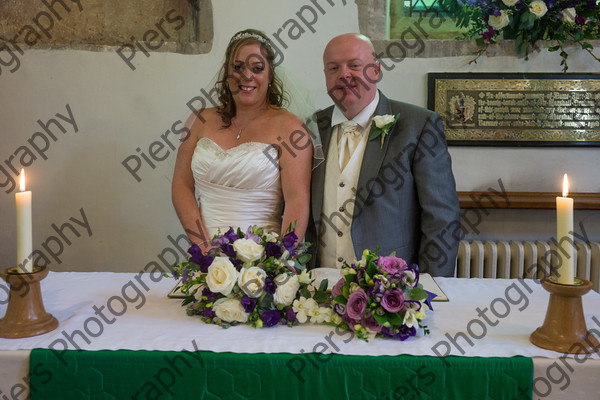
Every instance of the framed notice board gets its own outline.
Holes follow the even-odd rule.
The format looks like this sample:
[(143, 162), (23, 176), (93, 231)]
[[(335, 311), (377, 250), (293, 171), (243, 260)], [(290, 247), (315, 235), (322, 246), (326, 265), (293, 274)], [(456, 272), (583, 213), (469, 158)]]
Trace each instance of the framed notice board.
[(600, 74), (500, 73), (428, 73), (428, 108), (439, 113), (444, 121), (445, 133), (449, 145), (504, 146), (600, 146)]

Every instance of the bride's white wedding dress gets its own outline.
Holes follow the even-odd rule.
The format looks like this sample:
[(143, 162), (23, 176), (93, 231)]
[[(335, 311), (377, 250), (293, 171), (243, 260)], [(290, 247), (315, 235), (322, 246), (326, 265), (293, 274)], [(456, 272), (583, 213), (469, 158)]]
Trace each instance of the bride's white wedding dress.
[(281, 227), (283, 204), (279, 166), (277, 162), (277, 150), (269, 144), (254, 142), (243, 143), (226, 151), (209, 138), (199, 138), (192, 159), (191, 166), (195, 182), (196, 192), (205, 225), (211, 237), (220, 230), (223, 234), (231, 226), (235, 229), (240, 228), (244, 231), (251, 225), (257, 225), (269, 231), (280, 232)]

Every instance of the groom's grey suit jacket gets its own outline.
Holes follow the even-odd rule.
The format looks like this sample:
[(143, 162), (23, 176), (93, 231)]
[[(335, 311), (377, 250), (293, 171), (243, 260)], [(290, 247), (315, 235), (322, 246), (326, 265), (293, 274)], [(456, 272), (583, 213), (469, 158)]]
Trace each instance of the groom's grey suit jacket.
[[(456, 257), (461, 232), (458, 201), (441, 118), (438, 113), (413, 105), (389, 100), (380, 91), (380, 99), (374, 115), (399, 115), (398, 120), (385, 138), (382, 149), (380, 138), (369, 140), (365, 149), (356, 192), (356, 200), (351, 229), (354, 249), (357, 259), (361, 258), (363, 250), (380, 248), (379, 255), (387, 256), (394, 251), (409, 263), (418, 263), (420, 271), (437, 276), (454, 276)], [(317, 248), (322, 245), (321, 236), (326, 229), (334, 229), (341, 224), (340, 214), (327, 216), (322, 213), (324, 180), (326, 161), (313, 170), (311, 190), (311, 217), (306, 239), (313, 243), (313, 254), (312, 267), (320, 267)], [(316, 114), (323, 146), (324, 155), (328, 153), (330, 143), (336, 143), (332, 136), (331, 118), (333, 110), (332, 106)]]

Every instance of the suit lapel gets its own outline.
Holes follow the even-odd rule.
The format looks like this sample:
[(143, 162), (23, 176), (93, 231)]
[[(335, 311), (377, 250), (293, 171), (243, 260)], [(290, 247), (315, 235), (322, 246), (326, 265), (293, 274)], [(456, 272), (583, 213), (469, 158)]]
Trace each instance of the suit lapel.
[[(394, 133), (393, 126), (388, 135), (386, 135), (382, 149), (380, 137), (372, 140), (368, 140), (365, 149), (357, 186), (357, 190), (364, 188), (362, 191), (367, 190), (366, 194), (363, 198), (366, 200), (370, 194), (371, 190), (366, 187), (366, 183), (376, 178), (381, 167), (390, 142), (389, 136)], [(380, 92), (379, 93), (380, 99), (374, 115), (379, 115), (392, 114), (391, 106), (387, 98)], [(357, 206), (354, 210), (355, 216), (356, 218), (356, 212), (361, 209)]]
[(313, 218), (318, 229), (320, 229), (321, 212), (322, 208), (324, 191), (324, 182), (327, 158), (332, 131), (331, 122), (331, 118), (333, 111), (333, 106), (332, 106), (317, 114), (317, 119), (323, 152), (325, 159), (313, 172), (312, 179), (312, 203), (311, 201)]

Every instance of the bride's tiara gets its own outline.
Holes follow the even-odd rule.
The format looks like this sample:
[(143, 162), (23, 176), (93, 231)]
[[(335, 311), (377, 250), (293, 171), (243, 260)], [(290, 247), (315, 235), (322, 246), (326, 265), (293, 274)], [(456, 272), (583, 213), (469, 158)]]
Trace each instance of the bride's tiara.
[(241, 39), (249, 38), (250, 37), (255, 39), (259, 41), (264, 44), (268, 44), (268, 40), (258, 34), (245, 32), (241, 32), (232, 37), (231, 42), (233, 42), (237, 41)]

